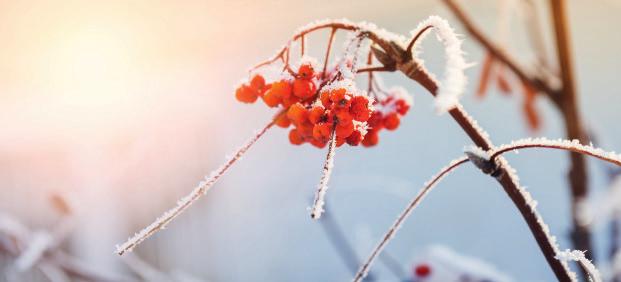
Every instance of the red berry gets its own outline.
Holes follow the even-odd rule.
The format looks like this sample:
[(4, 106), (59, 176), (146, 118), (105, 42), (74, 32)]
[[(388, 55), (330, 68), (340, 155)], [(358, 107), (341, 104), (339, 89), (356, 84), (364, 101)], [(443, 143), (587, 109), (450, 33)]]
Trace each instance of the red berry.
[(276, 125), (283, 128), (287, 128), (290, 126), (291, 122), (289, 118), (288, 118), (286, 114), (282, 114), (277, 117), (276, 117), (275, 121), (274, 121)]
[(257, 91), (251, 88), (246, 85), (241, 85), (236, 91), (236, 99), (241, 102), (246, 103), (253, 103), (257, 100), (258, 96)]
[(336, 142), (336, 147), (340, 147), (341, 146), (346, 142), (346, 138), (339, 138), (337, 135)]
[(397, 113), (391, 113), (384, 117), (383, 122), (384, 127), (389, 130), (393, 130), (397, 129), (400, 123), (400, 119)]
[(289, 142), (295, 145), (300, 145), (304, 143), (304, 139), (297, 129), (292, 129), (289, 133)]
[(336, 123), (351, 123), (353, 119), (349, 112), (344, 110), (340, 110), (342, 111), (337, 111), (335, 115), (338, 122)]
[(303, 79), (296, 79), (293, 84), (293, 94), (298, 97), (304, 99), (311, 97), (315, 94), (316, 88), (315, 84), (312, 81)]
[(313, 130), (313, 138), (320, 141), (325, 142), (326, 142), (330, 139), (332, 131), (332, 125), (328, 123), (322, 122), (324, 123), (318, 123), (314, 125)]
[(294, 104), (299, 102), (300, 100), (301, 99), (294, 95), (290, 95), (286, 97), (283, 97), (282, 100), (282, 104), (285, 108), (289, 107)]
[(349, 109), (349, 108), (351, 104), (351, 94), (347, 93), (346, 89), (342, 88), (341, 88), (330, 91), (330, 97), (329, 95), (330, 101), (334, 103), (333, 106), (340, 108), (344, 108)]
[(367, 121), (371, 115), (371, 110), (369, 109), (368, 100), (366, 97), (362, 96), (356, 96), (352, 98), (352, 101), (350, 111), (351, 115), (352, 115), (354, 120), (358, 121), (363, 122)]
[(271, 89), (274, 93), (276, 95), (281, 99), (287, 97), (291, 96), (292, 92), (292, 88), (290, 83), (286, 80), (282, 80), (272, 83)]
[(377, 145), (379, 141), (378, 131), (374, 130), (369, 130), (362, 141), (362, 145), (366, 147), (369, 147)]
[(307, 80), (312, 79), (312, 78), (314, 74), (314, 70), (311, 64), (305, 64), (301, 65), (298, 71), (298, 75), (301, 79), (305, 79)]
[(429, 265), (425, 264), (419, 264), (421, 265), (417, 265), (414, 270), (414, 274), (418, 277), (426, 277), (430, 275), (431, 273), (431, 268)]
[(260, 90), (265, 87), (265, 81), (263, 77), (259, 74), (258, 74), (254, 76), (253, 77), (250, 82), (250, 86), (254, 89), (256, 90)]
[(337, 138), (346, 138), (351, 135), (354, 131), (354, 126), (352, 121), (347, 122), (339, 122), (336, 127), (335, 131)]
[(311, 139), (309, 142), (314, 146), (318, 148), (324, 148), (326, 146), (327, 142), (328, 141), (324, 141), (315, 139)]
[(400, 115), (404, 115), (407, 114), (408, 110), (410, 109), (410, 105), (403, 99), (400, 99), (395, 102), (396, 110)]
[(277, 91), (275, 91), (273, 87), (270, 90), (266, 91), (262, 97), (263, 100), (268, 107), (274, 107), (278, 106), (282, 99), (277, 93)]
[(326, 109), (331, 108), (332, 104), (332, 102), (330, 99), (330, 92), (326, 91), (325, 91), (320, 94), (320, 99), (322, 103), (322, 104)]
[(363, 139), (363, 136), (361, 132), (357, 130), (356, 130), (352, 132), (346, 140), (348, 144), (352, 146), (356, 146), (360, 144)]
[(383, 114), (379, 111), (374, 111), (371, 115), (369, 119), (367, 121), (368, 126), (373, 129), (375, 130), (379, 130), (383, 128)]
[(296, 104), (291, 105), (288, 110), (287, 112), (287, 116), (293, 123), (297, 124), (301, 124), (308, 120), (308, 116), (309, 112), (303, 105), (299, 103), (294, 103)]
[(311, 139), (313, 135), (313, 131), (314, 125), (309, 122), (305, 122), (301, 124), (296, 124), (296, 127), (299, 132), (304, 138), (308, 138)]
[(312, 107), (309, 113), (308, 118), (311, 123), (314, 124), (321, 122), (325, 115), (325, 109), (323, 106), (319, 105), (316, 105)]

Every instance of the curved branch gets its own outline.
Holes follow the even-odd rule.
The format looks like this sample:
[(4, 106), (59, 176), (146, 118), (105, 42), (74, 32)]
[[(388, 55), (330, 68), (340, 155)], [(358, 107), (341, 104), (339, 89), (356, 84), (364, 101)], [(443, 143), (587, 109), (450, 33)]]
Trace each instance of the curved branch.
[(569, 151), (591, 156), (614, 164), (621, 167), (621, 155), (614, 152), (607, 152), (602, 149), (593, 147), (594, 146), (580, 144), (578, 140), (568, 141), (570, 140), (552, 140), (545, 138), (537, 138), (535, 139), (525, 139), (514, 141), (510, 144), (502, 145), (495, 149), (490, 150), (489, 155), (491, 160), (507, 152), (523, 149), (532, 148), (549, 148)]
[(189, 194), (177, 202), (177, 205), (173, 208), (164, 213), (161, 217), (157, 218), (153, 223), (134, 235), (121, 245), (117, 247), (116, 254), (121, 255), (131, 250), (146, 239), (164, 228), (167, 224), (184, 211), (209, 190), (229, 168), (247, 152), (274, 124), (274, 120), (272, 120), (254, 136), (241, 147), (236, 152), (233, 156), (229, 158), (227, 162), (219, 168), (211, 173), (205, 180), (200, 182), (198, 186)]
[(353, 280), (354, 282), (362, 281), (367, 274), (372, 264), (384, 248), (394, 236), (403, 223), (424, 198), (435, 186), (440, 181), (450, 172), (462, 164), (470, 160), (466, 157), (461, 157), (450, 162), (449, 165), (441, 169), (438, 174), (432, 177), (429, 181), (425, 183), (423, 187), (398, 217), (379, 243), (373, 250), (365, 262), (357, 272)]
[[(499, 166), (496, 179), (503, 188), (518, 210), (527, 224), (532, 234), (550, 267), (559, 281), (573, 281), (575, 280), (566, 263), (556, 260), (555, 257), (559, 251), (556, 242), (549, 233), (549, 229), (542, 219), (535, 207), (528, 192), (524, 188), (520, 186), (518, 179), (513, 170), (503, 157), (498, 158)], [(476, 145), (484, 150), (489, 150), (493, 147), (493, 143), (489, 140), (489, 136), (463, 108), (459, 102), (454, 109), (449, 110), (449, 113)], [(439, 84), (420, 62), (411, 59), (398, 65), (399, 70), (411, 79), (417, 82), (425, 88), (434, 96), (438, 95)]]

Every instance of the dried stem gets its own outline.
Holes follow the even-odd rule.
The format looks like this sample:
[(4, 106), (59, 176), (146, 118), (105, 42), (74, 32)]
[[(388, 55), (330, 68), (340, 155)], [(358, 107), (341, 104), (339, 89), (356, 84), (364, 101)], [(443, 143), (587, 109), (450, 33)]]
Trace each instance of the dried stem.
[(322, 71), (322, 79), (325, 78), (326, 73), (329, 59), (332, 46), (337, 29), (332, 27), (328, 41), (324, 63)]
[(209, 190), (230, 167), (238, 160), (274, 125), (274, 121), (272, 120), (262, 129), (242, 146), (236, 152), (226, 163), (216, 170), (212, 172), (210, 176), (200, 183), (190, 194), (178, 201), (177, 205), (173, 208), (166, 212), (160, 217), (156, 219), (153, 223), (130, 238), (124, 243), (117, 247), (116, 253), (122, 255), (128, 251), (130, 251), (139, 244), (150, 236), (163, 229), (167, 224), (184, 211)]
[(469, 18), (460, 6), (453, 0), (444, 0), (445, 3), (457, 18), (463, 25), (470, 35), (478, 42), (499, 61), (505, 65), (523, 81), (526, 81), (536, 89), (548, 95), (554, 103), (559, 103), (559, 91), (550, 85), (549, 78), (543, 77), (530, 73), (520, 66), (515, 59), (505, 52), (484, 35), (482, 31), (474, 25), (473, 21)]
[(324, 165), (323, 169), (323, 173), (318, 186), (312, 208), (311, 209), (311, 219), (319, 219), (324, 211), (323, 207), (325, 203), (325, 195), (328, 188), (328, 182), (332, 171), (336, 146), (336, 134), (333, 129), (331, 136), (328, 146), (328, 151)]
[(397, 218), (397, 219), (389, 229), (377, 246), (373, 250), (365, 262), (360, 268), (354, 277), (353, 281), (357, 282), (362, 280), (367, 274), (372, 264), (384, 248), (395, 235), (403, 223), (424, 198), (435, 186), (441, 180), (451, 171), (460, 165), (468, 161), (468, 157), (462, 157), (452, 161), (449, 165), (441, 169), (439, 173), (432, 177), (423, 187), (420, 191), (412, 200), (404, 210)]

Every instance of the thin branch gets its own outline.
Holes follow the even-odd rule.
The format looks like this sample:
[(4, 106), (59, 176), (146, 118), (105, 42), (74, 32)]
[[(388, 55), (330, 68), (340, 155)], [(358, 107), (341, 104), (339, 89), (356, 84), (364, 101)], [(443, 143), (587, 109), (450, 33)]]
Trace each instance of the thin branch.
[(410, 41), (406, 49), (406, 53), (408, 54), (412, 54), (412, 51), (415, 44), (422, 35), (429, 29), (433, 27), (432, 25), (428, 25), (417, 32), (413, 38)]
[(325, 78), (328, 64), (329, 59), (332, 46), (337, 29), (332, 27), (328, 41), (326, 52), (325, 56), (324, 63), (321, 76), (322, 76), (322, 79)]
[(450, 164), (439, 171), (439, 173), (432, 177), (429, 181), (425, 183), (423, 187), (419, 192), (406, 207), (393, 224), (388, 230), (379, 243), (373, 250), (365, 262), (360, 268), (354, 277), (353, 281), (356, 282), (362, 281), (367, 274), (374, 261), (394, 236), (403, 223), (424, 198), (435, 186), (441, 180), (450, 172), (462, 164), (468, 162), (468, 157), (461, 157), (450, 162)]
[(363, 73), (367, 72), (371, 73), (376, 72), (386, 72), (395, 71), (392, 68), (384, 66), (375, 66), (377, 67), (372, 67), (362, 68), (357, 70), (357, 73)]
[(568, 249), (562, 252), (557, 255), (557, 259), (565, 261), (574, 261), (578, 262), (581, 267), (590, 277), (589, 281), (596, 282), (602, 282), (601, 276), (599, 272), (595, 266), (590, 260), (585, 257), (585, 252), (577, 250), (570, 250)]
[(160, 217), (156, 219), (153, 223), (134, 235), (121, 245), (117, 247), (116, 253), (121, 256), (128, 251), (130, 251), (139, 244), (150, 236), (163, 229), (167, 224), (184, 211), (209, 190), (231, 166), (245, 154), (274, 124), (273, 119), (262, 129), (242, 146), (236, 152), (226, 163), (216, 170), (211, 173), (205, 180), (200, 182), (198, 186), (189, 194), (185, 197), (178, 201), (177, 205), (173, 208), (166, 212)]
[[(506, 160), (500, 157), (499, 160), (498, 177), (494, 178), (499, 182), (526, 222), (533, 236), (540, 248), (547, 262), (559, 281), (575, 281), (566, 263), (556, 260), (555, 257), (559, 250), (554, 240), (548, 232), (549, 229), (537, 211), (528, 193), (524, 188), (520, 186), (518, 179)], [(489, 150), (494, 147), (488, 135), (477, 123), (473, 118), (468, 115), (460, 104), (448, 112), (475, 144), (485, 150)], [(407, 61), (402, 61), (397, 65), (398, 69), (411, 79), (417, 82), (425, 88), (435, 97), (438, 93), (439, 84), (433, 77), (417, 59), (411, 59)], [(403, 53), (399, 52), (386, 53), (386, 56), (393, 60), (398, 61), (404, 57)]]
[(492, 160), (501, 155), (507, 152), (530, 148), (546, 148), (564, 150), (580, 154), (587, 155), (609, 162), (618, 166), (621, 166), (621, 155), (614, 152), (607, 152), (602, 149), (593, 147), (594, 146), (580, 144), (579, 140), (568, 141), (570, 140), (551, 140), (544, 138), (537, 138), (535, 139), (525, 139), (514, 141), (506, 145), (502, 145), (497, 148), (490, 151), (490, 159)]
[(328, 151), (324, 165), (323, 169), (323, 173), (315, 195), (315, 197), (311, 211), (311, 219), (319, 219), (324, 211), (323, 207), (325, 202), (324, 198), (328, 187), (328, 182), (332, 171), (336, 146), (336, 133), (333, 129), (331, 136), (328, 146)]

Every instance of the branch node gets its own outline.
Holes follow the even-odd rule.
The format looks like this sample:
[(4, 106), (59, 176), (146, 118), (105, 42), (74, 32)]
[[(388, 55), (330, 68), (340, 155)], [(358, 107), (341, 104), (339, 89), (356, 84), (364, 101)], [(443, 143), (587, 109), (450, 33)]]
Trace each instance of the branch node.
[(471, 147), (473, 148), (466, 149), (465, 152), (466, 155), (470, 161), (472, 163), (478, 168), (485, 174), (489, 175), (495, 178), (499, 178), (505, 172), (501, 167), (496, 158), (491, 159), (489, 154), (485, 151), (478, 147)]

